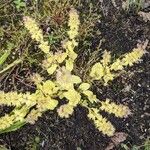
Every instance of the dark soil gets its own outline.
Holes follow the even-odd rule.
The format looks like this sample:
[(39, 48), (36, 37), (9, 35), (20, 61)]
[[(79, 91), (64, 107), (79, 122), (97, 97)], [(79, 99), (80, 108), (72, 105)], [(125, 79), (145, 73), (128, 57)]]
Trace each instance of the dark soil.
[[(68, 119), (60, 119), (56, 112), (47, 112), (33, 125), (28, 124), (23, 127), (17, 131), (0, 135), (0, 144), (5, 145), (12, 150), (23, 150), (28, 149), (30, 150), (32, 146), (36, 144), (36, 149), (43, 150), (104, 150), (112, 140), (98, 131), (95, 127), (92, 122), (88, 120), (87, 115), (86, 109), (79, 106), (75, 110), (74, 114)], [(141, 59), (144, 60), (130, 68), (127, 68), (125, 74), (117, 78), (111, 83), (107, 87), (101, 86), (96, 83), (93, 89), (95, 94), (97, 94), (99, 99), (104, 99), (108, 98), (113, 99), (116, 103), (120, 103), (128, 105), (132, 112), (131, 116), (125, 119), (120, 119), (116, 118), (112, 115), (106, 116), (112, 123), (116, 128), (116, 132), (124, 132), (128, 134), (127, 139), (123, 143), (128, 145), (129, 149), (134, 145), (142, 145), (146, 138), (150, 136), (149, 129), (149, 119), (150, 115), (148, 111), (150, 103), (149, 96), (150, 90), (150, 64), (149, 66), (150, 58), (150, 54), (148, 53)], [(101, 36), (106, 40), (102, 45), (102, 49), (106, 49), (110, 51), (118, 56), (127, 52), (134, 48), (139, 40), (143, 41), (150, 38), (149, 22), (145, 23), (134, 11), (130, 12), (126, 12), (121, 9), (117, 9), (112, 6), (111, 3), (104, 3), (103, 9), (107, 8), (108, 12), (106, 14), (103, 10), (103, 17), (102, 15), (101, 23), (97, 24), (96, 28), (99, 28), (101, 32)], [(9, 91), (13, 87), (15, 82), (16, 87), (20, 92), (22, 88), (26, 91), (29, 90), (34, 90), (34, 86), (30, 83), (23, 80), (28, 74), (30, 71), (25, 64), (24, 69), (20, 68), (14, 69), (8, 77), (1, 78), (1, 90)], [(17, 72), (21, 81), (16, 79), (13, 83), (13, 75)], [(122, 150), (121, 145), (114, 147), (114, 150)], [(34, 141), (38, 136), (40, 141)], [(93, 45), (97, 43), (95, 43), (96, 37), (95, 40), (93, 38)], [(1, 110), (5, 110), (1, 108)]]

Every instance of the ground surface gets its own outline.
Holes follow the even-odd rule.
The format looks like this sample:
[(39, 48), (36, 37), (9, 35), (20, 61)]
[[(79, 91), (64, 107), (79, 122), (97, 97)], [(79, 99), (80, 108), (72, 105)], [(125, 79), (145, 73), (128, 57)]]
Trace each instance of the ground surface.
[[(105, 150), (105, 149), (111, 141), (111, 139), (101, 134), (88, 119), (86, 116), (86, 109), (79, 107), (74, 109), (76, 110), (70, 119), (60, 119), (55, 111), (53, 112), (47, 112), (33, 125), (28, 124), (14, 132), (0, 135), (0, 144), (5, 145), (12, 150), (21, 150), (34, 148), (41, 150)], [(150, 54), (146, 53), (139, 64), (135, 64), (133, 67), (126, 69), (126, 73), (115, 79), (108, 87), (100, 86), (96, 83), (93, 88), (94, 92), (98, 97), (100, 99), (104, 99), (108, 98), (112, 99), (116, 102), (128, 105), (132, 112), (131, 116), (125, 119), (117, 119), (110, 115), (107, 116), (116, 128), (117, 132), (124, 132), (128, 135), (126, 140), (123, 143), (127, 145), (130, 149), (134, 145), (141, 145), (149, 135), (149, 119), (150, 115), (148, 111), (150, 103), (150, 86), (150, 64)], [(149, 22), (145, 22), (134, 12), (125, 12), (121, 7), (120, 3), (116, 3), (119, 7), (118, 9), (113, 6), (111, 2), (105, 3), (96, 7), (101, 7), (102, 11), (101, 16), (102, 14), (101, 22), (97, 23), (94, 30), (100, 29), (101, 33), (100, 37), (93, 37), (91, 47), (94, 47), (102, 37), (106, 40), (102, 44), (101, 48), (109, 50), (117, 55), (120, 55), (130, 51), (132, 48), (136, 47), (138, 40), (143, 41), (150, 38)], [(11, 70), (8, 74), (0, 77), (1, 89), (7, 91), (17, 89), (26, 91), (35, 89), (24, 79), (34, 70), (32, 66), (30, 71), (28, 64), (24, 63), (23, 66), (19, 65)], [(85, 57), (84, 53), (79, 55), (78, 62), (82, 62), (81, 59)], [(113, 148), (115, 150), (119, 150), (124, 149), (119, 145)], [(0, 112), (7, 112), (7, 108), (0, 108)], [(7, 18), (6, 16), (5, 24), (7, 24)], [(7, 33), (5, 38), (9, 38)], [(144, 11), (148, 11), (147, 7)]]

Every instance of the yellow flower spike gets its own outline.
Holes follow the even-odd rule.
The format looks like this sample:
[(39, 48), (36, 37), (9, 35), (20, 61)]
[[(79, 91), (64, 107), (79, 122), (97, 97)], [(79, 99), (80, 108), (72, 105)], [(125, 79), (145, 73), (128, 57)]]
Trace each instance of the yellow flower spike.
[(10, 127), (15, 123), (19, 121), (22, 122), (26, 121), (24, 119), (24, 117), (27, 115), (28, 111), (28, 107), (24, 106), (23, 107), (19, 109), (20, 108), (16, 108), (9, 114), (4, 115), (6, 116), (0, 117), (0, 130), (2, 130), (6, 129)]
[(34, 19), (28, 16), (26, 16), (22, 19), (24, 20), (24, 25), (28, 30), (30, 32), (31, 36), (32, 39), (37, 41), (39, 43), (39, 47), (44, 53), (48, 54), (50, 49), (50, 45), (49, 47), (47, 40), (45, 43), (42, 30), (40, 29), (38, 25)]
[(31, 95), (29, 93), (23, 94), (22, 93), (18, 94), (17, 92), (11, 92), (5, 93), (2, 91), (0, 91), (0, 105), (15, 106), (19, 107), (23, 105), (25, 102), (26, 104), (26, 100), (28, 100), (24, 97), (28, 97)]
[(62, 42), (62, 45), (64, 49), (65, 49), (67, 54), (70, 59), (71, 60), (67, 60), (66, 63), (66, 67), (69, 68), (70, 71), (72, 71), (73, 67), (74, 60), (77, 58), (77, 55), (74, 51), (74, 49), (78, 44), (75, 39), (78, 34), (79, 34), (78, 32), (80, 21), (79, 22), (79, 17), (77, 11), (73, 8), (72, 7), (69, 13), (69, 18), (68, 22), (69, 30), (67, 33), (68, 33), (69, 39)]
[(31, 35), (32, 39), (37, 40), (35, 41), (39, 42), (43, 41), (43, 35), (42, 31), (38, 26), (35, 20), (32, 18), (28, 16), (26, 16), (22, 19), (24, 20), (24, 25), (29, 31)]
[(30, 113), (29, 113), (25, 119), (26, 123), (34, 124), (38, 119), (38, 118), (42, 116), (42, 112), (41, 112), (37, 109), (32, 109)]
[(110, 114), (112, 113), (113, 114), (117, 117), (124, 118), (122, 117), (127, 117), (130, 113), (131, 115), (131, 113), (128, 107), (120, 104), (120, 105), (115, 104), (114, 102), (109, 102), (111, 101), (107, 99), (106, 101), (102, 101), (101, 104), (101, 105), (100, 109), (105, 111)]
[(142, 49), (138, 48), (134, 48), (133, 51), (125, 55), (125, 56), (122, 60), (123, 67), (124, 66), (129, 66), (127, 65), (131, 66), (134, 65), (132, 64), (136, 62), (139, 61), (140, 58), (144, 55), (145, 51)]
[(89, 109), (88, 118), (91, 119), (93, 121), (97, 129), (103, 133), (104, 134), (108, 136), (113, 136), (115, 131), (115, 129), (112, 124), (108, 121), (106, 120), (108, 119), (101, 117), (103, 116), (98, 113), (99, 110), (95, 108), (89, 108), (88, 111)]
[(105, 75), (103, 77), (104, 82), (104, 86), (105, 86), (109, 83), (108, 82), (113, 80), (115, 76), (114, 74), (110, 72), (110, 68), (109, 67), (105, 67)]
[(79, 16), (76, 10), (77, 9), (71, 8), (70, 12), (69, 13), (69, 17), (68, 26), (70, 27), (70, 31), (69, 29), (68, 34), (70, 39), (74, 39), (78, 34), (79, 26), (80, 25)]
[(148, 43), (148, 40), (147, 40), (142, 44), (140, 44), (129, 53), (124, 54), (121, 58), (116, 59), (112, 64), (110, 64), (111, 58), (110, 52), (105, 51), (102, 57), (104, 58), (99, 62), (93, 65), (91, 69), (90, 75), (93, 79), (94, 80), (102, 80), (104, 82), (104, 86), (105, 86), (109, 83), (108, 82), (113, 80), (118, 74), (112, 71), (120, 71), (124, 69), (124, 67), (128, 66), (132, 66), (135, 63), (139, 61), (142, 56), (146, 53), (145, 50), (146, 47)]
[(119, 59), (117, 59), (110, 67), (110, 69), (116, 71), (124, 69), (123, 68), (123, 64), (121, 60)]
[(14, 118), (14, 122), (20, 121), (21, 122), (25, 121), (24, 120), (24, 117), (27, 115), (28, 111), (29, 108), (26, 106), (24, 106), (20, 109), (14, 109), (13, 113), (15, 113), (12, 115), (16, 116)]
[(0, 118), (0, 130), (2, 130), (6, 129), (11, 126), (14, 122), (13, 119), (14, 121), (14, 117), (15, 116), (11, 115), (6, 114), (6, 115)]

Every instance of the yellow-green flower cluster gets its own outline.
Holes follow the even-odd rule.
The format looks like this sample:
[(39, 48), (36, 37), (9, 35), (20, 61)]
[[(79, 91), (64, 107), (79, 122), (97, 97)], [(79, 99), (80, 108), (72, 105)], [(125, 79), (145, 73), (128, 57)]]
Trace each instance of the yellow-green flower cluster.
[(113, 135), (115, 131), (115, 129), (111, 123), (105, 118), (103, 118), (103, 116), (98, 113), (99, 111), (99, 110), (95, 108), (91, 108), (91, 109), (89, 108), (88, 118), (92, 120), (93, 120), (94, 124), (95, 124), (96, 128), (104, 134), (108, 136), (113, 136)]
[[(49, 52), (50, 47), (46, 41), (45, 43), (42, 31), (38, 26), (34, 19), (28, 17), (24, 17), (24, 22), (25, 26), (29, 31), (31, 35), (32, 39), (36, 40), (39, 44), (39, 48), (46, 53), (46, 60), (43, 61), (43, 66), (51, 76), (55, 72), (55, 78), (53, 75), (53, 80), (49, 79), (45, 81), (39, 74), (34, 74), (30, 79), (35, 83), (37, 90), (32, 94), (28, 92), (24, 93), (11, 92), (7, 93), (0, 91), (0, 105), (14, 106), (13, 111), (7, 114), (0, 118), (0, 134), (6, 129), (10, 127), (16, 126), (17, 123), (29, 123), (34, 124), (37, 119), (42, 116), (43, 113), (48, 110), (54, 110), (58, 105), (58, 100), (66, 100), (66, 104), (60, 106), (57, 110), (59, 116), (61, 117), (68, 118), (73, 112), (75, 107), (79, 104), (89, 110), (88, 117), (89, 119), (93, 120), (94, 123), (97, 129), (107, 136), (112, 136), (116, 130), (113, 126), (106, 118), (99, 114), (99, 111), (103, 110), (110, 114), (112, 113), (117, 117), (125, 117), (129, 115), (130, 111), (128, 107), (123, 105), (118, 105), (114, 103), (107, 99), (106, 101), (99, 101), (94, 93), (91, 91), (90, 86), (91, 86), (87, 81), (83, 82), (79, 76), (72, 74), (74, 62), (78, 55), (73, 51), (78, 44), (75, 38), (77, 37), (80, 23), (78, 14), (76, 10), (72, 8), (69, 13), (69, 19), (68, 24), (69, 28), (68, 35), (68, 39), (61, 43), (66, 52), (59, 51), (53, 54)], [(122, 70), (126, 66), (131, 66), (141, 58), (145, 52), (145, 48), (147, 44), (145, 43), (144, 45), (140, 45), (131, 52), (124, 55), (114, 61), (114, 63), (111, 63), (111, 57), (110, 52), (105, 51), (102, 56), (102, 60), (94, 65), (91, 69), (90, 76), (94, 80), (102, 80), (105, 85), (116, 77), (118, 70)], [(93, 107), (100, 104), (101, 104), (99, 109)], [(65, 61), (65, 65), (62, 63)]]
[(71, 9), (69, 13), (69, 22), (68, 20), (69, 31), (67, 32), (69, 37), (69, 40), (67, 40), (63, 41), (62, 45), (64, 49), (65, 49), (68, 56), (68, 59), (66, 61), (66, 69), (70, 71), (74, 70), (73, 69), (74, 60), (77, 58), (77, 54), (74, 51), (74, 49), (78, 44), (75, 39), (79, 33), (78, 32), (80, 23), (79, 18), (79, 16), (77, 12), (74, 8), (71, 8)]
[(19, 94), (16, 92), (11, 92), (5, 93), (2, 91), (0, 91), (0, 105), (15, 106), (19, 107), (23, 105), (24, 104), (29, 105), (27, 106), (32, 105), (36, 104), (35, 103), (34, 94), (31, 95), (31, 94), (27, 92), (27, 93), (24, 94), (20, 93)]
[(16, 108), (10, 113), (12, 114), (7, 114), (4, 116), (0, 118), (0, 131), (3, 130), (7, 129), (8, 128), (12, 125), (19, 121), (20, 122), (24, 122), (25, 121), (24, 118), (25, 117), (27, 113), (29, 108), (27, 107), (21, 107), (23, 108), (18, 109), (20, 108)]
[(67, 53), (63, 52), (59, 51), (61, 52), (56, 52), (54, 55), (52, 54), (47, 55), (47, 59), (43, 61), (43, 62), (42, 66), (46, 69), (49, 74), (51, 75), (56, 71), (59, 66), (59, 64), (63, 63), (63, 62), (67, 57)]
[[(48, 80), (44, 82), (42, 81), (42, 77), (41, 77), (37, 74), (35, 75), (34, 76), (34, 80), (37, 85), (37, 89), (35, 93), (31, 94), (27, 92), (28, 93), (22, 94), (18, 94), (17, 92), (13, 92), (5, 93), (1, 91), (0, 94), (0, 105), (15, 106), (16, 106), (12, 112), (0, 118), (0, 131), (1, 131), (8, 128), (17, 122), (23, 123), (22, 122), (30, 123), (34, 123), (42, 114), (44, 112), (48, 110), (52, 110), (58, 105), (58, 101), (53, 98), (53, 94), (54, 95), (57, 93), (58, 89), (54, 83), (52, 81)], [(29, 112), (30, 108), (32, 110)], [(35, 109), (32, 108), (34, 107)]]
[(106, 85), (108, 84), (108, 81), (112, 81), (114, 79), (115, 75), (113, 73), (112, 74), (109, 66), (110, 60), (111, 62), (111, 57), (110, 52), (105, 51), (102, 57), (104, 58), (98, 63), (94, 64), (92, 68), (91, 67), (90, 77), (91, 77), (95, 80), (103, 80), (105, 86)]
[(23, 94), (19, 94), (16, 92), (10, 92), (6, 93), (2, 91), (0, 91), (0, 105), (15, 106), (21, 106), (22, 104)]
[(80, 23), (79, 16), (77, 10), (73, 8), (72, 7), (69, 13), (69, 18), (68, 25), (70, 28), (70, 30), (68, 32), (69, 38), (72, 39), (76, 38), (76, 37), (78, 34), (79, 27)]
[(92, 79), (95, 80), (102, 80), (104, 83), (104, 85), (107, 85), (109, 81), (111, 81), (119, 74), (113, 71), (117, 71), (122, 70), (127, 66), (131, 66), (135, 63), (139, 61), (141, 57), (145, 54), (145, 49), (147, 44), (147, 40), (145, 43), (140, 45), (136, 48), (135, 48), (129, 53), (123, 54), (125, 55), (121, 56), (122, 58), (123, 59), (117, 58), (111, 65), (111, 57), (110, 52), (105, 51), (102, 57), (103, 57), (101, 61), (93, 65), (90, 72), (90, 77), (94, 78)]
[(100, 109), (105, 111), (109, 113), (110, 115), (112, 113), (113, 114), (117, 117), (124, 118), (122, 117), (127, 117), (130, 113), (130, 111), (128, 107), (123, 105), (122, 104), (118, 105), (113, 102), (109, 102), (111, 101), (108, 99), (105, 100), (107, 101), (103, 101), (102, 100)]
[[(57, 77), (56, 82), (57, 84), (60, 88), (62, 92), (60, 92), (59, 97), (60, 99), (65, 98), (67, 99), (68, 103), (64, 105), (60, 106), (60, 107), (57, 111), (60, 117), (64, 117), (68, 118), (73, 112), (73, 108), (77, 106), (79, 103), (81, 99), (81, 97), (80, 93), (75, 90), (74, 88), (74, 84), (78, 84), (81, 83), (81, 79), (77, 76), (73, 75), (71, 75), (70, 71), (66, 70), (67, 69), (63, 67), (62, 69), (57, 72)], [(64, 92), (63, 92), (64, 90), (68, 90)]]
[(71, 74), (70, 70), (69, 72), (63, 65), (63, 67), (58, 70), (57, 69), (56, 80), (57, 86), (62, 90), (69, 90), (74, 89), (74, 84), (78, 84), (81, 83), (81, 78), (77, 76)]
[(119, 59), (119, 58), (110, 66), (111, 70), (117, 71), (119, 70), (123, 70), (123, 68), (127, 66), (131, 66), (135, 63), (141, 60), (139, 59), (145, 54), (145, 50), (143, 49), (141, 48), (143, 47), (137, 47), (139, 48), (134, 48), (131, 52), (124, 55), (122, 59)]
[(26, 122), (32, 124), (34, 124), (38, 119), (38, 118), (42, 116), (42, 112), (41, 112), (36, 109), (32, 109), (25, 119)]
[[(32, 107), (35, 106), (36, 106), (35, 109), (32, 109), (25, 119), (26, 122), (33, 124), (34, 124), (36, 120), (37, 122), (38, 117), (41, 117), (43, 112), (47, 111), (48, 110), (52, 110), (58, 105), (58, 101), (52, 98), (54, 94), (56, 94), (58, 89), (52, 81), (48, 80), (47, 81), (40, 83), (42, 84), (37, 85), (37, 89), (38, 88), (35, 94), (34, 94), (36, 98), (36, 102)], [(31, 100), (30, 100), (31, 102), (33, 101)], [(31, 108), (31, 106), (29, 107)]]
[(0, 118), (0, 130), (3, 130), (9, 128), (12, 124), (13, 126), (14, 121), (12, 121), (16, 118), (15, 117), (14, 115), (9, 116), (11, 115), (6, 114), (6, 115)]
[(134, 48), (132, 51), (132, 52), (129, 53), (125, 55), (125, 56), (122, 60), (123, 67), (124, 66), (129, 66), (127, 65), (131, 66), (134, 64), (132, 63), (138, 62), (140, 59), (145, 53), (146, 52), (142, 49), (138, 48)]
[(35, 40), (39, 43), (39, 48), (45, 53), (49, 53), (50, 47), (51, 46), (49, 46), (47, 41), (44, 41), (43, 33), (41, 29), (40, 29), (38, 25), (34, 19), (28, 16), (24, 17), (24, 25), (29, 31), (31, 35), (31, 38)]

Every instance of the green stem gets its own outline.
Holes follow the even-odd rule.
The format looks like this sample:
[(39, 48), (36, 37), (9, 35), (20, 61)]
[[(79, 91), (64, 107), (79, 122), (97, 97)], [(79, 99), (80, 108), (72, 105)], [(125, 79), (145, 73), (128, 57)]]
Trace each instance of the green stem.
[(6, 71), (13, 67), (14, 66), (22, 62), (23, 59), (21, 58), (19, 59), (18, 59), (13, 62), (7, 66), (7, 67), (0, 71), (0, 75), (1, 74)]

